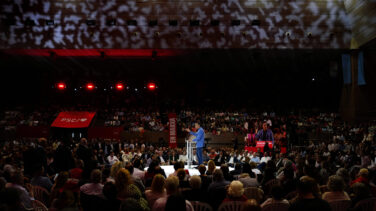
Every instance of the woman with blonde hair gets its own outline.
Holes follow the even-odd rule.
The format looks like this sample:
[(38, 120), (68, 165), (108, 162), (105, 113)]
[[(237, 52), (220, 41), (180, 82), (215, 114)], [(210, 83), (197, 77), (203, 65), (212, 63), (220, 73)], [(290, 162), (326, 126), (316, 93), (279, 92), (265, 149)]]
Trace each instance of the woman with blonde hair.
[(236, 180), (236, 181), (231, 182), (228, 188), (227, 192), (227, 196), (224, 200), (223, 202), (238, 201), (246, 201), (248, 200), (246, 196), (244, 194), (244, 189), (243, 184), (239, 181)]
[(212, 175), (215, 169), (216, 169), (215, 162), (213, 160), (209, 160), (208, 163), (208, 171), (207, 169), (206, 175)]
[(153, 207), (155, 201), (158, 199), (166, 196), (166, 192), (164, 187), (165, 183), (165, 178), (160, 174), (156, 174), (153, 179), (150, 190), (146, 190), (145, 195), (150, 207)]
[(115, 163), (114, 163), (111, 168), (110, 172), (110, 176), (113, 180), (111, 181), (114, 181), (115, 178), (120, 169), (124, 168), (124, 166), (123, 162), (119, 161)]
[(115, 184), (117, 191), (117, 199), (123, 201), (129, 198), (133, 198), (137, 200), (143, 208), (145, 210), (149, 209), (148, 204), (148, 203), (143, 197), (142, 199), (142, 194), (138, 187), (135, 185), (133, 183), (130, 173), (127, 169), (123, 168), (121, 168), (116, 175), (115, 180)]

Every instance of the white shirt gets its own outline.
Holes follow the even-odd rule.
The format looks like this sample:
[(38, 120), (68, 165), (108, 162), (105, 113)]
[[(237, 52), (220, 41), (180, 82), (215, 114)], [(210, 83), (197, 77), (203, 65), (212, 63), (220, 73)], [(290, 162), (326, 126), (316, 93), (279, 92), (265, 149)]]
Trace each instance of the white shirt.
[(114, 156), (109, 155), (107, 158), (109, 162), (110, 165), (112, 165), (116, 162), (120, 160), (114, 155)]

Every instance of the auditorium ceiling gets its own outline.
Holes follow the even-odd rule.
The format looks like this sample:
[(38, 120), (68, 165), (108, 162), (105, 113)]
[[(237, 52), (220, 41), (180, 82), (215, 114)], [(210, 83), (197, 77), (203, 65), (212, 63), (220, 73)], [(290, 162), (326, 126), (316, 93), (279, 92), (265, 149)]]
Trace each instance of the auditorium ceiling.
[(358, 46), (368, 41), (375, 36), (375, 1), (348, 0), (196, 0), (44, 0), (0, 0), (0, 7), (1, 28), (0, 33), (0, 49), (160, 49), (214, 49), (221, 48), (274, 49), (347, 49), (351, 46)]

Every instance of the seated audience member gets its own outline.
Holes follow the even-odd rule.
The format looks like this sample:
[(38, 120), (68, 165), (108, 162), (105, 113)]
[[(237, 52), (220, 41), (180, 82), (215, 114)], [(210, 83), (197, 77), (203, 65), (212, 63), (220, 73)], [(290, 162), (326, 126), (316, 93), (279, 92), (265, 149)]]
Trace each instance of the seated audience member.
[(179, 188), (183, 189), (185, 188), (189, 188), (189, 185), (188, 178), (184, 169), (182, 168), (180, 168), (177, 172), (177, 176), (179, 179)]
[(166, 191), (164, 187), (165, 185), (165, 178), (160, 174), (156, 174), (153, 179), (150, 190), (146, 190), (145, 195), (147, 200), (150, 207), (153, 207), (154, 204), (157, 199), (161, 198), (166, 196)]
[(58, 176), (56, 177), (55, 182), (51, 189), (49, 204), (51, 204), (55, 198), (56, 199), (59, 195), (59, 194), (63, 189), (63, 188), (67, 182), (69, 177), (69, 173), (65, 171), (64, 172), (60, 172)]
[(111, 164), (111, 166), (115, 163), (119, 161), (119, 160), (116, 155), (115, 155), (113, 151), (111, 151), (109, 157), (108, 155), (107, 159), (109, 163), (110, 166)]
[(133, 163), (134, 170), (132, 175), (139, 178), (143, 181), (144, 181), (145, 176), (145, 172), (143, 171), (142, 164), (140, 160), (140, 158), (139, 160), (138, 158), (134, 160)]
[(84, 165), (84, 162), (82, 160), (76, 159), (75, 162), (75, 168), (69, 170), (70, 178), (71, 178), (79, 180), (82, 178), (83, 169)]
[(126, 200), (122, 201), (120, 208), (120, 210), (118, 211), (143, 211), (145, 210), (137, 200), (133, 198), (127, 198)]
[(5, 211), (13, 211), (24, 210), (24, 208), (22, 205), (20, 195), (20, 191), (14, 188), (5, 188), (0, 190), (0, 210)]
[(225, 198), (227, 193), (226, 188), (229, 184), (229, 182), (225, 180), (222, 172), (220, 169), (216, 169), (213, 174), (213, 182), (209, 185), (208, 190), (208, 202), (212, 207), (215, 211), (217, 209), (220, 204)]
[[(167, 195), (163, 197), (156, 200), (152, 208), (153, 211), (164, 211), (166, 207), (166, 203), (168, 199), (169, 196), (176, 194), (180, 193), (179, 192), (178, 187), (179, 189), (179, 179), (175, 176), (170, 176), (166, 179), (165, 184), (165, 186), (167, 194)], [(186, 209), (184, 210), (190, 211), (194, 211), (190, 202), (186, 200)]]
[(28, 193), (32, 191), (32, 186), (29, 184), (24, 184), (24, 176), (22, 172), (18, 170), (15, 170), (15, 171), (11, 173), (10, 180), (10, 181), (7, 185), (6, 183), (6, 188), (13, 188), (19, 191), (20, 195), (20, 199), (22, 204), (27, 208), (32, 208), (32, 200), (34, 200), (32, 196)]
[(222, 170), (225, 180), (229, 181), (233, 181), (233, 176), (230, 174), (228, 165), (226, 164), (222, 164), (220, 168)]
[(105, 197), (105, 202), (103, 206), (104, 207), (106, 207), (106, 210), (113, 211), (118, 211), (120, 207), (121, 202), (122, 201), (117, 198), (117, 190), (116, 185), (112, 182), (108, 182), (104, 184), (103, 189), (103, 194)]
[(271, 194), (272, 196), (273, 197), (269, 198), (261, 204), (261, 208), (262, 208), (268, 205), (275, 203), (283, 203), (289, 205), (289, 202), (285, 199), (283, 199), (284, 192), (283, 189), (280, 185), (274, 185), (271, 190)]
[(165, 178), (166, 176), (164, 170), (160, 167), (158, 162), (156, 161), (152, 161), (149, 166), (149, 167), (145, 173), (145, 187), (150, 187), (150, 186), (152, 182), (153, 176), (157, 174), (162, 174)]
[(74, 193), (70, 190), (63, 190), (59, 195), (59, 197), (55, 200), (54, 201), (51, 206), (52, 208), (52, 210), (64, 210), (79, 211), (78, 205), (78, 201), (77, 201)]
[(239, 178), (238, 180), (243, 184), (244, 188), (251, 187), (258, 187), (259, 185), (259, 184), (256, 178), (251, 178), (248, 173), (244, 173), (240, 175), (239, 174)]
[(223, 202), (236, 201), (246, 201), (248, 200), (246, 196), (244, 194), (244, 189), (243, 184), (239, 181), (232, 181), (229, 186), (227, 192), (227, 196), (224, 200)]
[(351, 196), (352, 202), (351, 208), (355, 208), (355, 205), (359, 202), (365, 199), (367, 199), (371, 197), (370, 190), (368, 186), (363, 183), (359, 183), (361, 182), (357, 183), (356, 183), (351, 186), (351, 190), (352, 192)]
[(119, 162), (114, 163), (111, 167), (110, 172), (110, 176), (107, 180), (108, 183), (108, 181), (115, 182), (115, 179), (118, 172), (123, 168), (124, 168), (124, 166), (123, 162), (117, 161)]
[(234, 167), (234, 170), (230, 171), (230, 173), (232, 176), (236, 176), (241, 174), (242, 172), (242, 167), (240, 163), (236, 163)]
[(350, 176), (348, 170), (344, 168), (341, 168), (336, 171), (336, 175), (341, 177), (343, 179), (345, 186), (345, 190), (348, 190), (350, 183)]
[(303, 176), (305, 177), (300, 178), (297, 188), (298, 193), (298, 197), (296, 201), (292, 202), (289, 211), (303, 211), (301, 210), (308, 211), (330, 211), (331, 209), (330, 205), (328, 203), (317, 196), (318, 186), (316, 182), (313, 178), (307, 176)]
[(128, 162), (127, 163), (125, 166), (126, 169), (130, 172), (133, 183), (137, 186), (142, 193), (145, 192), (145, 187), (141, 179), (137, 177), (133, 176), (134, 169), (132, 165), (132, 163)]
[(172, 194), (174, 195), (170, 195), (167, 200), (166, 203), (164, 211), (178, 211), (176, 210), (183, 211), (194, 211), (193, 206), (187, 201), (184, 198), (181, 194)]
[(356, 183), (363, 183), (367, 185), (369, 184), (369, 179), (368, 177), (369, 173), (368, 169), (364, 168), (363, 168), (359, 170), (358, 177), (349, 184), (352, 185)]
[(91, 172), (91, 176), (90, 177), (91, 183), (88, 183), (81, 186), (80, 189), (81, 192), (87, 195), (91, 195), (101, 197), (103, 197), (103, 184), (101, 184), (102, 178), (102, 172), (98, 169), (96, 169)]
[(329, 177), (329, 178), (327, 186), (329, 190), (328, 192), (323, 193), (322, 198), (324, 200), (328, 201), (329, 203), (334, 201), (349, 200), (350, 200), (350, 198), (346, 192), (344, 191), (345, 185), (343, 180), (341, 177), (334, 175), (333, 175)]
[(53, 185), (51, 181), (48, 177), (43, 176), (44, 172), (44, 169), (42, 165), (36, 165), (34, 169), (33, 176), (31, 179), (30, 184), (34, 186), (39, 186), (44, 188), (48, 191), (50, 192)]
[(206, 192), (207, 190), (207, 189), (212, 181), (211, 177), (208, 176), (204, 173), (206, 173), (206, 169), (205, 165), (201, 164), (198, 168), (199, 172), (200, 172), (201, 184), (201, 189)]
[(214, 171), (216, 168), (215, 162), (213, 160), (209, 160), (207, 164), (208, 165), (208, 169), (206, 173), (206, 175), (212, 175)]
[(223, 151), (220, 151), (219, 153), (214, 159), (216, 165), (219, 166), (223, 164), (227, 161), (227, 157), (225, 155)]
[(206, 197), (204, 193), (201, 188), (201, 180), (200, 176), (196, 175), (195, 175), (191, 177), (190, 177), (189, 181), (190, 187), (190, 189), (185, 190), (183, 193), (183, 194), (188, 201), (204, 201), (205, 197)]
[(257, 200), (254, 199), (250, 199), (248, 200), (244, 203), (242, 211), (261, 211), (261, 208), (257, 201)]

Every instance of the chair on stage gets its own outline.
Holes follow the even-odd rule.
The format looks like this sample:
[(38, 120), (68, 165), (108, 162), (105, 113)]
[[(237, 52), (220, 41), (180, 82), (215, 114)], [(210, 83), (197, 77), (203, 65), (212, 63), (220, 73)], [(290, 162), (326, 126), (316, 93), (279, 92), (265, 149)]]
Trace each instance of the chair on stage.
[(237, 201), (234, 201), (230, 202), (224, 202), (219, 206), (218, 211), (242, 211), (245, 203), (243, 202)]
[(194, 211), (213, 211), (212, 207), (208, 204), (203, 202), (195, 201), (190, 201), (190, 202), (192, 205), (194, 209)]
[(254, 187), (248, 187), (244, 189), (244, 195), (249, 199), (255, 199), (260, 204), (264, 197), (264, 192), (260, 188)]
[(34, 198), (39, 201), (43, 203), (43, 204), (48, 206), (50, 193), (44, 188), (40, 186), (32, 186), (32, 190)]
[(372, 197), (372, 198), (365, 199), (360, 201), (355, 205), (354, 210), (368, 211), (372, 211), (376, 210), (376, 197)]
[(332, 211), (346, 211), (350, 208), (351, 204), (351, 200), (342, 200), (338, 201), (334, 201), (329, 203), (329, 204), (331, 207)]
[(288, 211), (290, 205), (285, 203), (277, 202), (275, 203), (274, 203), (267, 205), (261, 209), (263, 210), (261, 211)]

